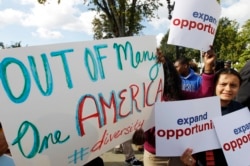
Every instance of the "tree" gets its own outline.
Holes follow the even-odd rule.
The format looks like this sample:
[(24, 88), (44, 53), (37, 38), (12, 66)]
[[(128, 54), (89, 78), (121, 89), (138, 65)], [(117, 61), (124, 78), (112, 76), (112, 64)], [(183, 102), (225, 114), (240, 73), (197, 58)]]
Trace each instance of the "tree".
[[(169, 30), (162, 39), (160, 45), (160, 47), (162, 51), (171, 61), (175, 61), (178, 57), (177, 54), (179, 53), (179, 56), (185, 56), (190, 59), (193, 59), (198, 62), (199, 60), (200, 62), (200, 51), (196, 49), (189, 48), (183, 47), (172, 45), (167, 44), (168, 37), (169, 35)], [(177, 53), (177, 48), (179, 52)]]
[(12, 48), (23, 47), (21, 45), (21, 41), (17, 42), (12, 43), (10, 46), (4, 46), (6, 45), (2, 42), (0, 42), (0, 45), (1, 49), (5, 49)]
[(224, 61), (228, 60), (232, 61), (232, 66), (238, 70), (240, 70), (247, 60), (250, 59), (250, 51), (249, 47), (250, 41), (250, 20), (249, 20), (240, 28), (239, 29), (239, 24), (234, 20), (228, 20), (230, 19), (224, 17), (220, 19), (220, 21), (215, 38), (214, 44), (217, 55), (219, 59)]
[(237, 43), (237, 37), (238, 33), (239, 25), (235, 20), (229, 20), (228, 18), (224, 17), (219, 20), (218, 28), (217, 26), (217, 31), (215, 37), (214, 44), (214, 49), (216, 50), (218, 58), (224, 60), (230, 60), (233, 62), (235, 62), (239, 49), (235, 43)]
[(5, 47), (3, 42), (0, 42), (0, 45), (1, 49), (4, 49)]
[(12, 44), (11, 44), (10, 48), (12, 48), (23, 47), (21, 45), (21, 41), (17, 42), (16, 42)]
[(237, 58), (237, 62), (234, 67), (238, 69), (239, 70), (244, 66), (247, 60), (250, 60), (250, 19), (248, 19), (245, 24), (244, 24), (239, 32), (238, 31), (237, 43), (235, 43), (240, 50)]
[(169, 30), (163, 37), (160, 43), (160, 48), (163, 54), (167, 56), (169, 60), (170, 59), (172, 61), (174, 61), (176, 57), (176, 46), (167, 44), (168, 37), (169, 35)]
[[(141, 22), (145, 19), (149, 20), (158, 16), (153, 12), (163, 5), (159, 0), (101, 0), (91, 0), (88, 5), (93, 7), (89, 9), (96, 11), (99, 16), (93, 20), (93, 25), (94, 25), (93, 29), (95, 33), (94, 38), (98, 39), (105, 38), (122, 37), (127, 36), (131, 36), (139, 34), (144, 27)], [(46, 3), (47, 0), (38, 0), (39, 3), (42, 4)], [(60, 0), (57, 1), (60, 3)]]
[[(38, 0), (38, 3), (43, 4), (44, 4), (48, 1), (46, 0)], [(58, 0), (58, 4), (62, 1)]]

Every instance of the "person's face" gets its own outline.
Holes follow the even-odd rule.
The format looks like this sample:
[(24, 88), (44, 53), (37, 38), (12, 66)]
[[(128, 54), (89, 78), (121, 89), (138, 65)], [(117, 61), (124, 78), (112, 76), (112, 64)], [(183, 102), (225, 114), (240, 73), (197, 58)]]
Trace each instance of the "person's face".
[(239, 90), (240, 86), (240, 81), (237, 76), (236, 76), (232, 74), (221, 74), (216, 85), (215, 94), (220, 97), (221, 102), (221, 106), (225, 106), (231, 102), (231, 100), (233, 100), (237, 94)]
[(174, 63), (174, 65), (177, 71), (180, 75), (182, 75), (186, 72), (187, 68), (186, 70), (187, 66), (188, 65), (184, 65), (180, 64), (178, 61)]
[(231, 68), (231, 65), (230, 64), (226, 64), (225, 63), (224, 68)]

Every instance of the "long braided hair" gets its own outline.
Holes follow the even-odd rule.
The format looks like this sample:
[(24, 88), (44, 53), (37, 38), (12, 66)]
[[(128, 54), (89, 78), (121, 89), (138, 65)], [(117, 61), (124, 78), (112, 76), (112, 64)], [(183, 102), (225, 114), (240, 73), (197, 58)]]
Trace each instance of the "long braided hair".
[(165, 56), (163, 54), (159, 48), (157, 50), (157, 62), (162, 64), (164, 72), (164, 98), (168, 100), (181, 100), (183, 99), (182, 90), (182, 82), (178, 72), (177, 71), (174, 66), (172, 61)]

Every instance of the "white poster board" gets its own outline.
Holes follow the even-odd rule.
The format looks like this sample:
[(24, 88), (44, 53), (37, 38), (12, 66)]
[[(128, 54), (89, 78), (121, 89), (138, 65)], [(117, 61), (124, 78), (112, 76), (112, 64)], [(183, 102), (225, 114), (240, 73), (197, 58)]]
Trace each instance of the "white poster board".
[(69, 165), (80, 166), (125, 141), (132, 138), (133, 132), (141, 127), (145, 130), (154, 126), (153, 109), (155, 101), (159, 99), (163, 92), (163, 67), (155, 62), (156, 40), (155, 36), (143, 36), (91, 41), (87, 42), (77, 42), (0, 50), (0, 102), (0, 119), (16, 166), (30, 165), (41, 166)]
[(250, 115), (249, 111), (247, 107), (244, 108), (239, 110), (221, 117), (217, 117), (213, 119), (214, 124), (217, 135), (223, 151), (228, 164), (228, 165), (233, 166), (239, 166), (237, 165), (245, 166), (249, 166), (250, 164), (249, 151), (250, 153)]
[[(194, 153), (208, 150), (221, 148), (219, 143), (213, 126), (212, 119), (214, 117), (221, 116), (220, 103), (219, 97), (215, 96), (213, 97), (209, 97), (197, 99), (189, 100), (176, 101), (160, 102), (156, 102), (155, 107), (156, 136), (156, 156), (181, 156), (187, 148), (192, 148)], [(197, 144), (197, 142), (206, 142), (206, 144)]]
[(175, 4), (173, 12), (170, 26), (170, 30), (167, 44), (175, 45), (206, 51), (209, 49), (209, 45), (212, 45), (216, 32), (217, 27), (219, 23), (219, 19), (221, 10), (220, 6), (216, 0), (203, 1), (201, 0), (190, 0), (186, 1), (180, 0), (175, 0)]

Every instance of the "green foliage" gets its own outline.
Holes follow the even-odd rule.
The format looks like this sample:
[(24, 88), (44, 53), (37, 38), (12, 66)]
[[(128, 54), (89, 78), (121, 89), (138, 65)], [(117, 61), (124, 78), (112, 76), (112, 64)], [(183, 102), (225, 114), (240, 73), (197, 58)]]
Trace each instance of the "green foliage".
[[(37, 3), (44, 4), (48, 1), (46, 0), (36, 0), (39, 2)], [(58, 0), (58, 5), (61, 1), (62, 0)]]
[(236, 46), (240, 49), (240, 52), (236, 58), (237, 61), (236, 62), (234, 66), (236, 69), (240, 70), (245, 64), (247, 60), (250, 60), (250, 19), (246, 21), (246, 22), (242, 27), (238, 33)]
[(234, 63), (234, 68), (239, 69), (237, 70), (241, 70), (241, 69), (245, 64), (249, 59), (250, 61), (250, 49), (246, 49), (243, 53), (243, 54), (240, 55), (238, 61), (237, 61), (235, 65)]
[[(148, 22), (153, 18), (158, 17), (155, 11), (161, 6), (164, 5), (158, 0), (146, 0), (148, 1), (142, 0), (91, 0), (89, 1), (83, 0), (84, 4), (88, 5), (90, 10), (96, 11), (99, 17), (97, 17), (92, 21), (94, 34), (94, 39), (110, 38), (117, 37), (131, 36), (138, 35), (144, 27), (141, 23), (145, 18)], [(48, 0), (38, 0), (38, 3), (45, 4)], [(57, 1), (60, 3), (60, 0)]]
[(217, 30), (215, 37), (214, 43), (213, 45), (219, 59), (226, 60), (230, 60), (233, 62), (237, 61), (236, 60), (235, 58), (238, 53), (239, 48), (237, 48), (235, 44), (237, 40), (237, 35), (239, 27), (239, 24), (235, 21), (230, 20), (227, 18), (221, 18), (218, 25)]
[(162, 39), (160, 44), (160, 48), (163, 54), (167, 56), (169, 60), (170, 59), (172, 61), (174, 61), (176, 56), (176, 46), (167, 44), (168, 37), (169, 35), (169, 30)]
[[(139, 35), (141, 30), (145, 28), (141, 23), (145, 18), (148, 22), (153, 18), (159, 17), (154, 13), (162, 5), (159, 0), (90, 0), (88, 4), (90, 6), (90, 10), (94, 10), (98, 13), (98, 17), (95, 17), (92, 23), (93, 25), (94, 39), (110, 38), (128, 36)], [(233, 63), (233, 67), (240, 70), (247, 60), (250, 59), (250, 19), (240, 28), (238, 23), (234, 20), (230, 20), (225, 17), (219, 20), (219, 22), (213, 45), (216, 52), (219, 60), (231, 60)], [(162, 49), (163, 53), (167, 55), (170, 59), (174, 61), (178, 54), (180, 56), (185, 55), (191, 59), (195, 59), (196, 61), (200, 61), (200, 51), (188, 48), (178, 47), (171, 45), (167, 45), (168, 31), (162, 40), (160, 48)], [(38, 0), (39, 3), (42, 4), (46, 3), (46, 0)], [(86, 4), (86, 0), (82, 1)], [(220, 0), (216, 0), (219, 2), (220, 4)], [(60, 0), (57, 1), (60, 3)]]
[(167, 44), (168, 37), (169, 33), (169, 30), (162, 39), (160, 45), (160, 47), (162, 51), (168, 58), (169, 59), (174, 62), (179, 56), (185, 56), (189, 58), (190, 59), (195, 59), (195, 61), (200, 61), (200, 51), (198, 50), (193, 49), (189, 48), (174, 46), (176, 45), (171, 45)]
[(95, 19), (92, 23), (94, 27), (93, 29), (95, 34), (94, 33), (94, 38), (96, 39), (109, 38), (118, 37), (131, 36), (138, 35), (144, 27), (141, 23), (144, 19), (151, 20), (149, 19), (157, 17), (154, 11), (158, 9), (162, 5), (159, 0), (146, 0), (148, 1), (140, 0), (132, 0), (134, 1), (126, 0), (91, 0), (88, 5), (93, 7), (89, 9), (96, 11), (100, 16), (95, 18)]
[(214, 45), (219, 58), (222, 60), (228, 60), (232, 61), (232, 66), (238, 70), (240, 70), (245, 63), (249, 58), (249, 47), (248, 47), (250, 43), (250, 23), (249, 19), (241, 28), (239, 28), (239, 24), (234, 20), (230, 20), (227, 18), (222, 18), (220, 21), (217, 32), (215, 38)]

